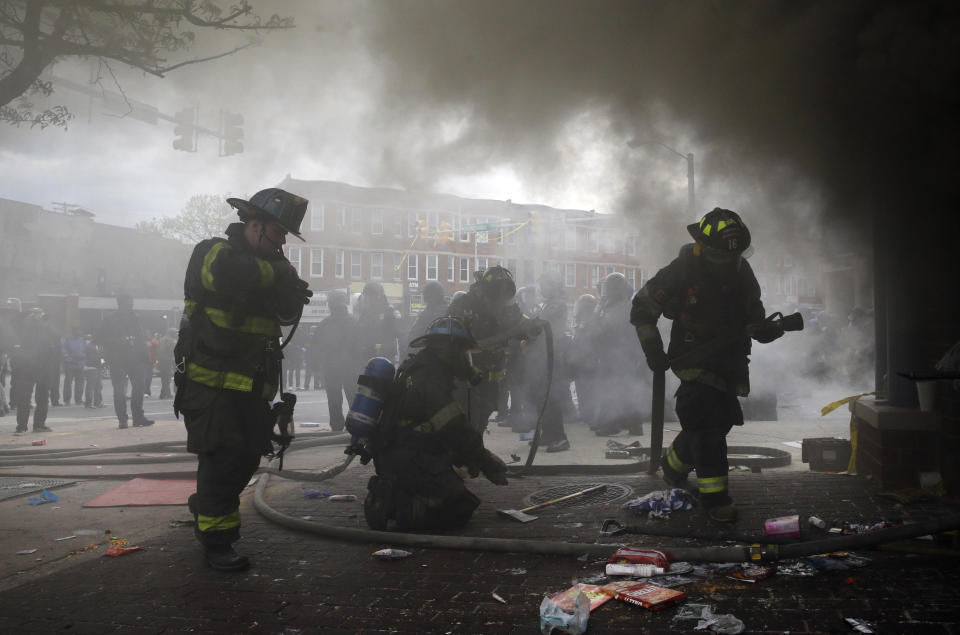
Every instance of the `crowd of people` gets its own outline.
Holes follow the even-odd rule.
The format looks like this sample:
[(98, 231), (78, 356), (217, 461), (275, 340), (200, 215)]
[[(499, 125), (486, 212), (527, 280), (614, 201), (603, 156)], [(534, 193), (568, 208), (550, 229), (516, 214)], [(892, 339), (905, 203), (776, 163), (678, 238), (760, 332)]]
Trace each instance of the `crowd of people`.
[(117, 295), (118, 310), (109, 314), (91, 333), (84, 333), (80, 327), (74, 327), (63, 337), (43, 309), (35, 307), (22, 312), (18, 304), (9, 301), (0, 308), (0, 416), (15, 412), (16, 422), (15, 435), (29, 432), (32, 412), (32, 432), (53, 431), (46, 423), (50, 407), (68, 406), (72, 403), (91, 409), (103, 408), (103, 380), (108, 377), (113, 387), (114, 405), (120, 429), (128, 427), (127, 404), (129, 400), (133, 426), (148, 426), (155, 423), (143, 415), (143, 397), (150, 396), (154, 374), (159, 375), (160, 399), (172, 399), (173, 350), (177, 340), (177, 330), (151, 334), (141, 327), (130, 295)]

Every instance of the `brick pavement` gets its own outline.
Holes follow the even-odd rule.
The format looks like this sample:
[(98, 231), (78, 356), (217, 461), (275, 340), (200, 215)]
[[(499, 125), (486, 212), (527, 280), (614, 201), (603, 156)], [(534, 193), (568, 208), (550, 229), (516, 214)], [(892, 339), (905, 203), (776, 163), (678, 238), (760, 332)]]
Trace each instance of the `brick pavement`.
[[(97, 557), (0, 593), (0, 632), (151, 633), (208, 632), (297, 633), (532, 633), (538, 630), (538, 608), (542, 595), (561, 591), (574, 581), (601, 580), (602, 558), (414, 549), (411, 558), (389, 562), (374, 561), (369, 553), (389, 543), (368, 544), (333, 541), (280, 528), (258, 517), (247, 494), (242, 505), (245, 525), (242, 550), (253, 558), (254, 566), (247, 574), (219, 574), (204, 567), (189, 529), (173, 530), (145, 542), (146, 550), (118, 558)], [(714, 603), (717, 613), (734, 613), (751, 633), (851, 633), (843, 617), (868, 618), (884, 633), (956, 633), (960, 614), (960, 572), (956, 559), (864, 550), (871, 564), (859, 569), (820, 572), (813, 578), (778, 576), (750, 585), (719, 574), (682, 587), (691, 600)], [(945, 503), (901, 506), (879, 496), (873, 483), (863, 478), (818, 473), (769, 471), (760, 474), (732, 473), (730, 483), (744, 514), (736, 529), (757, 534), (764, 518), (794, 513), (852, 522), (924, 517), (958, 510)], [(497, 517), (495, 509), (522, 505), (523, 498), (538, 489), (564, 483), (619, 482), (640, 494), (662, 487), (656, 478), (639, 475), (628, 477), (539, 477), (514, 480), (508, 488), (496, 488), (479, 479), (469, 486), (485, 501), (463, 534), (593, 542), (601, 519), (614, 516), (625, 522), (640, 522), (613, 504), (598, 508), (538, 510), (539, 520), (525, 525)], [(324, 484), (271, 480), (266, 501), (282, 512), (340, 526), (363, 526), (360, 503), (334, 503), (303, 498), (303, 491), (314, 489), (361, 494), (369, 468), (357, 467)], [(612, 600), (591, 615), (588, 633), (691, 633), (696, 623), (675, 621), (676, 608), (654, 613)], [(648, 545), (695, 545), (689, 540), (633, 536), (628, 541)], [(697, 512), (678, 512), (666, 523), (677, 528), (699, 526)], [(494, 591), (508, 602), (502, 605), (491, 596)]]

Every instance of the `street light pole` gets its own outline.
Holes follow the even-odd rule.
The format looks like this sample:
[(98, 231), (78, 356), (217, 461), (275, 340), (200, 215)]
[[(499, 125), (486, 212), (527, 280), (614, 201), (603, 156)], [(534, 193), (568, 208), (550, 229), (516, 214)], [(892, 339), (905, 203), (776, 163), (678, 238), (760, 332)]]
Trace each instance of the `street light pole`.
[[(684, 159), (687, 163), (688, 197), (688, 217), (694, 221), (699, 220), (696, 205), (694, 153), (684, 154), (660, 141), (656, 141), (655, 144), (660, 146), (674, 154)], [(635, 148), (649, 144), (650, 142), (637, 139), (628, 140), (628, 147)]]

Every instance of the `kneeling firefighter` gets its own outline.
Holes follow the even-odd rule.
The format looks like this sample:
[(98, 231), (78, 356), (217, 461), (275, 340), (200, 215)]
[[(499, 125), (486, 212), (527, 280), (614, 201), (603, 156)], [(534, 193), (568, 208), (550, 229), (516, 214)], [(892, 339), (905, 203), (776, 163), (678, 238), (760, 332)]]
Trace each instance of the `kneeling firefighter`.
[(424, 349), (408, 358), (399, 368), (391, 386), (371, 447), (377, 474), (370, 479), (364, 509), (367, 522), (372, 529), (386, 530), (392, 521), (399, 530), (443, 529), (460, 527), (467, 523), (480, 501), (466, 486), (454, 467), (465, 467), (472, 476), (482, 475), (497, 485), (507, 485), (505, 463), (484, 448), (481, 430), (470, 425), (466, 415), (453, 397), (454, 380), (476, 381), (477, 375), (467, 352), (477, 344), (464, 323), (456, 318), (442, 317), (434, 321), (424, 335), (413, 340), (410, 346)]
[(259, 191), (249, 201), (231, 198), (226, 201), (237, 209), (241, 222), (228, 225), (225, 238), (211, 238), (196, 244), (186, 271), (184, 319), (175, 350), (177, 391), (173, 411), (184, 414), (188, 451), (198, 455), (197, 490), (188, 501), (196, 520), (196, 536), (204, 547), (206, 563), (216, 570), (233, 571), (245, 569), (250, 561), (233, 550), (232, 545), (240, 536), (239, 496), (258, 466), (261, 456), (271, 451), (271, 433), (275, 417), (290, 420), (294, 395), (285, 395), (281, 407), (270, 408), (280, 382), (281, 326), (295, 324), (312, 294), (281, 250), (288, 232), (298, 236), (308, 200), (276, 188)]
[[(686, 228), (696, 242), (682, 246), (679, 256), (655, 275), (634, 297), (630, 320), (635, 327), (649, 367), (656, 373), (671, 368), (682, 382), (676, 393), (676, 408), (681, 430), (668, 449), (662, 463), (663, 479), (673, 487), (683, 486), (691, 469), (696, 471), (700, 500), (710, 518), (719, 522), (735, 522), (737, 510), (728, 492), (728, 468), (726, 436), (734, 425), (743, 425), (743, 415), (738, 399), (749, 394), (748, 356), (751, 351), (751, 338), (766, 344), (784, 335), (784, 322), (765, 318), (759, 283), (742, 253), (750, 246), (750, 233), (737, 213), (717, 207)], [(656, 325), (661, 314), (673, 321), (668, 353), (664, 352), (662, 339)]]

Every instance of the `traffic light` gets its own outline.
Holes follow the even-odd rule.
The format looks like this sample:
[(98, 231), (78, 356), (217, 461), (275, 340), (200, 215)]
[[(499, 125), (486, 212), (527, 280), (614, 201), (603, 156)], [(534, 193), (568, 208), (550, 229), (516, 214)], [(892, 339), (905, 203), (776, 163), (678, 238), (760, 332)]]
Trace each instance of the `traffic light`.
[(243, 152), (243, 145), (241, 141), (244, 135), (242, 127), (244, 120), (242, 114), (223, 111), (221, 113), (221, 131), (222, 147), (221, 156), (227, 156)]
[(177, 112), (174, 116), (175, 123), (174, 132), (175, 137), (173, 144), (173, 149), (189, 152), (196, 152), (196, 139), (197, 135), (196, 124), (196, 108), (187, 108)]

